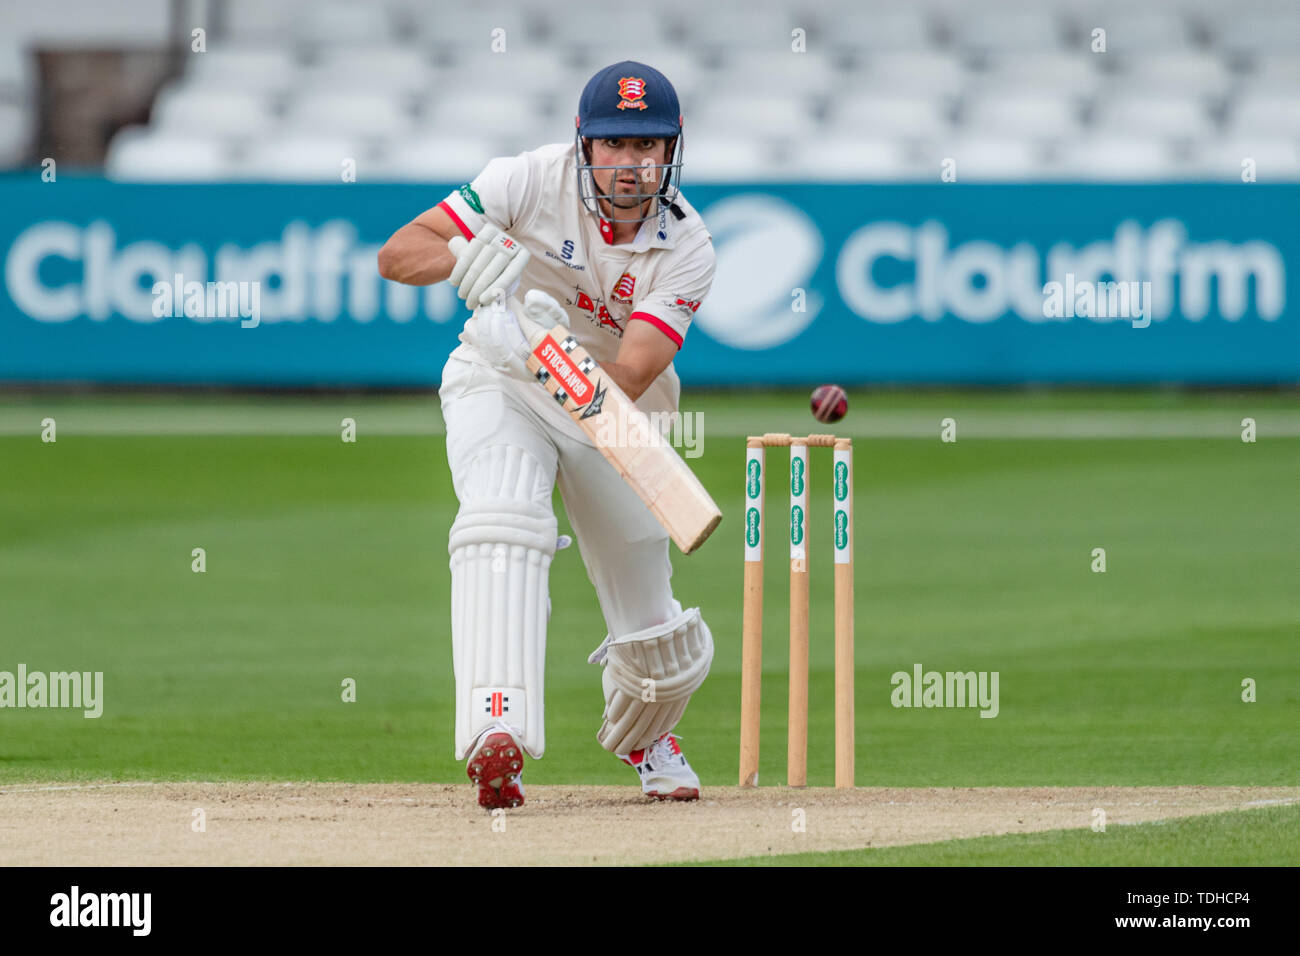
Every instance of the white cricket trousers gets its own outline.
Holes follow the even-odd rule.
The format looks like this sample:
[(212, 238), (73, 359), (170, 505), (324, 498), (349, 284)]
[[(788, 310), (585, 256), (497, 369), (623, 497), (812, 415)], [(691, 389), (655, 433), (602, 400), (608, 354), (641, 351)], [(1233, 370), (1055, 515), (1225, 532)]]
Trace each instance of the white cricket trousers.
[[(453, 357), (445, 364), (439, 393), (446, 430), (447, 457), (458, 499), (464, 500), (463, 482), (469, 479), (476, 458), (494, 445), (514, 445), (537, 459), (540, 477), (531, 497), (549, 503), (556, 480), (587, 574), (594, 587), (608, 631), (616, 637), (665, 623), (683, 613), (672, 594), (668, 536), (649, 510), (597, 449), (557, 429), (515, 394), (516, 387), (538, 387), (509, 377), (492, 368)], [(592, 635), (591, 648), (595, 648), (605, 635)]]

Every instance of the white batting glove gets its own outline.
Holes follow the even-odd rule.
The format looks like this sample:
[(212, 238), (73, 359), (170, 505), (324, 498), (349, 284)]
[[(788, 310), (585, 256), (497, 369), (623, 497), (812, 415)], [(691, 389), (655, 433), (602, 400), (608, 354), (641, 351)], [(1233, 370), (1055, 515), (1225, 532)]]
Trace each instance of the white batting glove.
[(566, 328), (570, 328), (570, 321), (567, 312), (555, 299), (545, 292), (539, 289), (531, 289), (526, 294), (524, 301), (523, 311), (525, 318), (548, 330), (558, 324), (562, 325)]
[(530, 349), (513, 307), (518, 301), (494, 293), (493, 300), (479, 309), (474, 318), (475, 329), (474, 340), (483, 356), (495, 367), (504, 370), (511, 366), (513, 358), (526, 359)]
[(458, 259), (448, 280), (458, 287), (458, 294), (472, 311), (493, 300), (485, 294), (497, 289), (496, 295), (509, 296), (518, 282), (531, 256), (518, 241), (491, 224), (486, 224), (470, 242), (459, 236), (450, 239), (447, 246)]
[(514, 309), (519, 301), (492, 290), (488, 293), (491, 297), (475, 315), (475, 341), (485, 358), (496, 367), (504, 369), (510, 364), (512, 354), (525, 362), (532, 348), (528, 333), (539, 327), (548, 331), (557, 324), (569, 328), (569, 318), (567, 312), (553, 297), (538, 288), (527, 291), (519, 316)]

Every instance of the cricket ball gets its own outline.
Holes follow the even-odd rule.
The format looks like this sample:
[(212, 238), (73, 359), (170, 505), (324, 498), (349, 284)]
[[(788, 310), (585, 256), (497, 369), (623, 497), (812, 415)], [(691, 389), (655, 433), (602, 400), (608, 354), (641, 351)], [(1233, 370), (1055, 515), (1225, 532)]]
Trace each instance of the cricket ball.
[(844, 389), (838, 385), (829, 384), (816, 387), (811, 394), (811, 410), (813, 415), (819, 422), (826, 423), (836, 422), (843, 418), (848, 409), (847, 395)]

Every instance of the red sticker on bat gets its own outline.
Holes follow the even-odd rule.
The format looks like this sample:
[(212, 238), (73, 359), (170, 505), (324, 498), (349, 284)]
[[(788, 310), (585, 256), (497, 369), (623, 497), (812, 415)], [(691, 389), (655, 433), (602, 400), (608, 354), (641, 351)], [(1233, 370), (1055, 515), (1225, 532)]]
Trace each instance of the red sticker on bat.
[[(557, 381), (562, 389), (579, 405), (586, 404), (592, 397), (594, 388), (589, 378), (570, 361), (569, 352), (577, 343), (572, 337), (565, 339), (564, 345), (557, 343), (552, 336), (546, 335), (533, 351), (533, 355), (540, 361), (542, 365)], [(569, 348), (564, 347), (572, 342)]]

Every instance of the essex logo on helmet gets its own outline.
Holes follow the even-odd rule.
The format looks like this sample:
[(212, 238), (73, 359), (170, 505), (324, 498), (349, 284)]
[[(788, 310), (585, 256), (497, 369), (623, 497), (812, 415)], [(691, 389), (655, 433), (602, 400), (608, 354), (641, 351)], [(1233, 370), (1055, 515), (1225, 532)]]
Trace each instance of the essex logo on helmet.
[(619, 81), (618, 93), (621, 99), (617, 107), (619, 109), (638, 109), (643, 110), (647, 108), (647, 104), (642, 101), (645, 95), (645, 80), (637, 77), (621, 77)]

